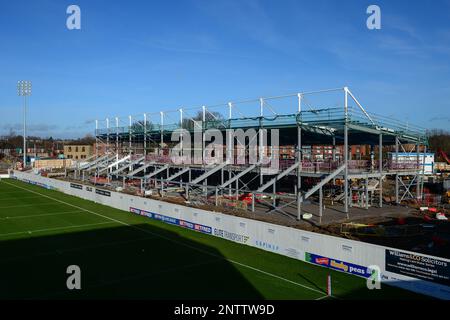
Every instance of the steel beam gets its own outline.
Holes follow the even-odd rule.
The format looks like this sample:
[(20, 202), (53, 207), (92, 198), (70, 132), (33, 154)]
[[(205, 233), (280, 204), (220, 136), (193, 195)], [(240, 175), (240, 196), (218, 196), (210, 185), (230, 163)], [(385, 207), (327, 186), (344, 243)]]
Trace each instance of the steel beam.
[(229, 163), (227, 162), (225, 162), (216, 166), (215, 166), (208, 171), (207, 171), (200, 176), (195, 179), (190, 183), (192, 184), (197, 184), (210, 176), (216, 172), (227, 166)]
[(146, 175), (145, 174), (143, 178), (146, 179), (152, 178), (154, 176), (168, 169), (169, 167), (169, 165), (167, 164), (162, 167)]
[(300, 162), (297, 162), (285, 170), (262, 186), (256, 191), (261, 192), (262, 192), (268, 188), (268, 187), (273, 185), (274, 183), (287, 175), (298, 168), (300, 164)]
[(180, 170), (174, 174), (170, 176), (165, 180), (167, 181), (171, 181), (189, 171), (191, 169), (188, 167), (186, 168), (185, 168), (181, 170)]
[(254, 169), (261, 164), (259, 163), (252, 165), (246, 169), (242, 171), (238, 174), (233, 177), (229, 180), (219, 186), (219, 188), (224, 188), (236, 181), (240, 179), (240, 178)]
[(346, 165), (344, 165), (346, 164), (342, 165), (338, 168), (332, 173), (327, 176), (316, 185), (307, 192), (301, 197), (302, 201), (306, 200), (308, 198), (317, 191), (334, 178), (345, 169)]
[(138, 173), (150, 167), (151, 166), (155, 166), (156, 164), (155, 162), (152, 162), (145, 164), (142, 166), (138, 168), (127, 174), (127, 177), (132, 177), (136, 175)]
[(112, 172), (111, 171), (111, 175), (116, 175), (121, 172), (123, 171), (127, 168), (132, 168), (132, 167), (145, 159), (145, 156), (141, 157), (136, 160), (132, 161), (132, 162), (125, 165), (119, 168)]

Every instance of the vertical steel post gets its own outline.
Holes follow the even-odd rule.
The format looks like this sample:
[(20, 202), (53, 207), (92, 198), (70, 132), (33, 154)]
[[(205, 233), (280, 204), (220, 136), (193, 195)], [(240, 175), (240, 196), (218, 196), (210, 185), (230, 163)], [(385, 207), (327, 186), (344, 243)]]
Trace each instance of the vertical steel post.
[(323, 210), (323, 187), (320, 187), (319, 192), (319, 207), (320, 205), (319, 212), (319, 224), (323, 223), (322, 222)]
[(382, 208), (382, 204), (383, 198), (382, 200), (383, 194), (383, 173), (382, 175), (383, 167), (383, 135), (381, 134), (379, 134), (379, 173), (380, 177), (379, 186), (379, 194), (380, 192), (379, 201), (379, 207)]
[(256, 193), (252, 192), (252, 199), (251, 208), (252, 212), (255, 212), (255, 194)]
[(301, 127), (301, 123), (298, 123), (299, 121), (301, 122), (301, 118), (302, 94), (298, 92), (297, 98), (298, 96), (298, 116), (296, 120), (297, 124), (297, 152), (296, 156), (298, 164), (297, 173), (297, 183), (296, 187), (297, 191), (296, 193), (297, 199), (297, 220), (301, 221), (301, 212), (302, 202), (301, 195), (302, 197), (301, 186), (301, 179), (302, 157), (302, 150)]
[(182, 163), (184, 163), (184, 158), (183, 141), (183, 109), (181, 108), (179, 109), (180, 115), (180, 130), (180, 154), (179, 152), (181, 159)]
[(277, 206), (276, 205), (276, 179), (273, 184), (273, 204), (274, 210)]
[(130, 114), (129, 119), (129, 155), (131, 155), (132, 151), (132, 117)]
[(215, 191), (215, 206), (218, 206), (218, 189), (216, 186)]
[(96, 140), (95, 145), (95, 159), (99, 158), (98, 157), (98, 145), (99, 141), (98, 136), (98, 120), (95, 120), (95, 142)]
[[(262, 125), (264, 110), (264, 99), (262, 98), (260, 98), (260, 119), (259, 124), (260, 122), (259, 131), (259, 160), (262, 164), (263, 155), (264, 151), (263, 140), (263, 136)], [(262, 166), (260, 166), (260, 185), (264, 184), (263, 183), (263, 173)]]
[(344, 86), (344, 114), (345, 118), (344, 129), (344, 162), (345, 166), (344, 175), (344, 189), (345, 187), (344, 194), (344, 210), (347, 215), (347, 220), (349, 217), (349, 196), (348, 192), (349, 187), (348, 178), (348, 88)]
[(144, 146), (143, 155), (146, 156), (147, 154), (147, 115), (148, 114), (144, 113), (144, 134), (143, 132), (144, 141), (143, 148)]
[(368, 192), (369, 180), (368, 176), (367, 174), (365, 181), (365, 206), (366, 210), (368, 210), (369, 202), (369, 190)]
[[(119, 118), (117, 117), (115, 118), (116, 126), (116, 152), (118, 155), (119, 151)], [(117, 170), (117, 167), (116, 168)]]
[(424, 145), (423, 158), (422, 168), (421, 181), (421, 189), (420, 187), (421, 193), (420, 192), (421, 201), (423, 198), (423, 194), (424, 182), (425, 168), (425, 164), (427, 151), (427, 147), (428, 146)]
[[(229, 102), (228, 105), (229, 113), (228, 117), (229, 123), (227, 130), (226, 128), (227, 134), (227, 143), (226, 147), (227, 153), (227, 159), (226, 159), (230, 164), (234, 164), (233, 154), (234, 142), (234, 141), (231, 129), (232, 109), (232, 102)], [(231, 169), (229, 167), (228, 170), (228, 179), (231, 179), (232, 175)], [(230, 197), (231, 195), (231, 183), (228, 188), (228, 193)]]
[(202, 106), (202, 165), (205, 164), (206, 160), (205, 154), (206, 142), (206, 133), (205, 135), (206, 127), (206, 106)]
[(109, 153), (110, 150), (109, 149), (110, 140), (109, 133), (110, 129), (109, 131), (110, 126), (109, 122), (109, 118), (106, 118), (107, 135), (106, 153)]
[(395, 194), (396, 204), (399, 204), (399, 177), (398, 173), (399, 169), (398, 166), (399, 148), (399, 139), (396, 135), (395, 140), (395, 168), (396, 172), (395, 177)]
[(333, 134), (332, 142), (333, 146), (332, 144), (332, 161), (336, 161), (336, 138)]
[[(160, 124), (160, 132), (161, 136), (160, 141), (160, 149), (158, 153), (159, 155), (163, 155), (164, 139), (164, 112), (161, 111), (160, 114), (160, 119), (161, 117)], [(161, 152), (162, 150), (162, 154)]]
[(416, 145), (417, 163), (416, 182), (416, 198), (418, 202), (420, 199), (420, 161), (420, 155), (419, 146), (419, 142), (417, 142)]

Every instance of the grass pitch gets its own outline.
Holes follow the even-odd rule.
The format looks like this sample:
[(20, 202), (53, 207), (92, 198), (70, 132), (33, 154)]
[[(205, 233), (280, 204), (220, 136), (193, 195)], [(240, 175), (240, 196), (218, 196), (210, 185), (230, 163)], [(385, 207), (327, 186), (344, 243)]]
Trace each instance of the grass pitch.
[[(368, 290), (364, 279), (338, 272), (258, 249), (170, 225), (58, 192), (4, 178), (0, 183), (0, 299), (206, 299), (413, 299), (425, 297), (382, 284), (382, 290)], [(66, 284), (68, 276), (67, 267), (71, 265), (78, 265), (81, 270), (81, 290), (68, 290)], [(333, 297), (326, 297), (327, 274), (332, 276)]]

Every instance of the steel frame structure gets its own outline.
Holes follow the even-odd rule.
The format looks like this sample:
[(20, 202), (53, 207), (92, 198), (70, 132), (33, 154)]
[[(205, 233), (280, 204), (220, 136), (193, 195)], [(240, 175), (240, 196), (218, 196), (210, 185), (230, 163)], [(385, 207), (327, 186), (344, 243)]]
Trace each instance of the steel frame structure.
[[(322, 221), (324, 189), (329, 184), (335, 185), (336, 180), (343, 181), (343, 213), (349, 218), (349, 209), (352, 205), (352, 181), (363, 181), (357, 189), (365, 193), (363, 207), (369, 208), (369, 180), (377, 180), (376, 187), (370, 188), (371, 194), (378, 193), (378, 206), (383, 207), (383, 180), (389, 177), (395, 179), (395, 197), (397, 203), (409, 198), (422, 199), (424, 167), (420, 163), (420, 149), (426, 152), (427, 140), (424, 129), (370, 113), (362, 105), (348, 87), (339, 88), (233, 102), (208, 107), (192, 108), (180, 108), (176, 110), (123, 117), (108, 118), (102, 121), (95, 120), (96, 158), (91, 165), (80, 168), (84, 175), (95, 169), (97, 175), (104, 171), (108, 172), (108, 181), (116, 179), (124, 185), (127, 180), (139, 180), (141, 193), (150, 188), (158, 190), (160, 196), (164, 196), (170, 188), (184, 191), (184, 200), (217, 205), (223, 199), (237, 202), (244, 195), (251, 204), (251, 211), (255, 211), (255, 203), (271, 205), (267, 213), (278, 212), (297, 219), (302, 219), (302, 206), (306, 199), (314, 194), (319, 194), (320, 222)], [(257, 163), (240, 165), (233, 160), (239, 143), (235, 143), (232, 133), (234, 129), (255, 129), (259, 143), (265, 139), (265, 130), (279, 129), (280, 133), (280, 146), (293, 145), (295, 157), (290, 164), (271, 172), (261, 161), (268, 151), (259, 145)], [(201, 150), (183, 149), (183, 143), (191, 143), (180, 133), (179, 137), (180, 155), (194, 159), (195, 163), (175, 164), (167, 154), (171, 135), (176, 134), (178, 129), (201, 135), (202, 145)], [(207, 144), (207, 129), (217, 129), (233, 142), (232, 147), (228, 144), (223, 157), (230, 162), (208, 166)], [(323, 163), (312, 169), (303, 154), (305, 145), (333, 145), (332, 159), (328, 169), (323, 169)], [(378, 163), (371, 162), (371, 167), (353, 168), (349, 146), (367, 144), (378, 147)], [(312, 107), (308, 102), (309, 96), (325, 94), (332, 92), (340, 94), (343, 104), (339, 107), (322, 108)], [(406, 168), (399, 165), (398, 155), (400, 147), (405, 150), (404, 144), (413, 145), (418, 160)], [(275, 112), (273, 105), (279, 100), (292, 98), (290, 106), (293, 110), (282, 113)], [(260, 112), (255, 115), (243, 115), (238, 106), (249, 103), (258, 103)], [(276, 187), (285, 178), (293, 179), (291, 191), (280, 194)], [(389, 162), (383, 155), (383, 146), (395, 146), (396, 159)], [(316, 184), (308, 190), (303, 182), (306, 177), (316, 179)], [(103, 143), (107, 154), (116, 155), (110, 159), (100, 155), (99, 148)], [(336, 146), (343, 146), (343, 159), (338, 160), (336, 156)], [(279, 152), (275, 149), (270, 152), (272, 157)], [(247, 153), (249, 145), (242, 146)], [(409, 184), (403, 181), (408, 176)]]

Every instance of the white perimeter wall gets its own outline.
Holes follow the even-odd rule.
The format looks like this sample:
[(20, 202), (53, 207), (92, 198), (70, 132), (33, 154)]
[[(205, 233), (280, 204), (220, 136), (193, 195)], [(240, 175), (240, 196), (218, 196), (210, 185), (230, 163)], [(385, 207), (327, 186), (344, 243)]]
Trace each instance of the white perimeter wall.
[[(450, 299), (450, 289), (448, 283), (450, 260), (441, 258), (433, 257), (342, 238), (324, 235), (249, 219), (169, 203), (162, 201), (147, 199), (116, 192), (110, 192), (110, 196), (101, 195), (96, 193), (94, 188), (89, 192), (84, 185), (82, 190), (71, 187), (71, 183), (39, 176), (34, 174), (15, 171), (13, 177), (30, 183), (37, 183), (44, 187), (53, 188), (65, 193), (93, 201), (129, 212), (131, 207), (177, 219), (172, 219), (171, 223), (190, 228), (196, 228), (191, 224), (185, 224), (189, 222), (203, 226), (202, 231), (233, 241), (309, 262), (305, 253), (310, 253), (326, 258), (327, 268), (333, 259), (334, 270), (344, 268), (350, 273), (357, 274), (359, 265), (367, 278), (368, 272), (367, 267), (375, 265), (380, 267), (382, 281), (398, 287), (444, 299)], [(401, 254), (411, 254), (412, 260), (419, 259), (426, 261), (436, 261), (433, 265), (440, 264), (444, 269), (439, 271), (441, 277), (446, 277), (447, 285), (426, 281), (416, 276), (417, 269), (413, 273), (405, 272), (413, 276), (386, 271), (386, 250), (393, 250)], [(400, 265), (404, 265), (401, 260)]]

